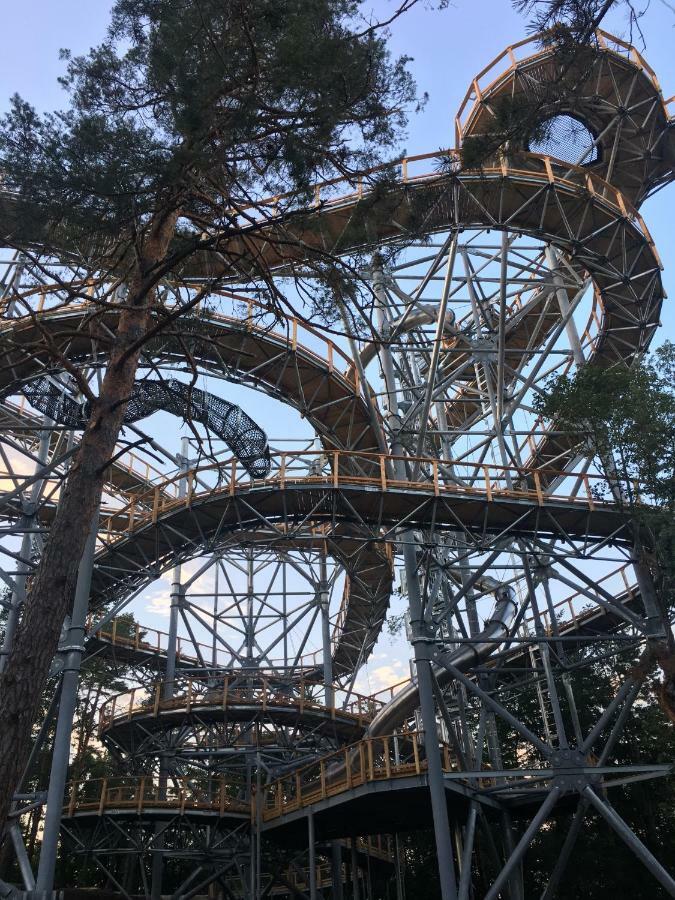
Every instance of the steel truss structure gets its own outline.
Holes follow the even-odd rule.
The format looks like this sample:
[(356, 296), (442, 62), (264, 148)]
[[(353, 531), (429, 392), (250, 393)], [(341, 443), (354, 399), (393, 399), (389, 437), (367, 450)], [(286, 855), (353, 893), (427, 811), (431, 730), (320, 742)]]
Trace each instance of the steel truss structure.
[[(52, 896), (57, 850), (83, 859), (100, 896), (382, 898), (405, 897), (400, 832), (434, 830), (443, 900), (524, 900), (524, 855), (550, 817), (574, 809), (571, 825), (541, 898), (555, 897), (587, 815), (596, 811), (673, 897), (675, 880), (611, 806), (614, 788), (671, 773), (651, 760), (621, 767), (612, 753), (641, 686), (633, 675), (617, 685), (616, 697), (595, 717), (576, 703), (578, 680), (592, 661), (634, 652), (671, 626), (660, 617), (649, 572), (635, 557), (634, 534), (618, 483), (609, 481), (585, 445), (541, 421), (532, 402), (551, 376), (586, 366), (632, 365), (651, 344), (664, 296), (659, 256), (637, 208), (644, 198), (674, 178), (675, 129), (653, 71), (633, 48), (602, 32), (594, 46), (579, 53), (574, 113), (551, 94), (562, 66), (556, 45), (527, 41), (509, 48), (475, 79), (456, 119), (457, 147), (486, 133), (504, 97), (542, 103), (548, 118), (573, 118), (575, 132), (563, 139), (555, 126), (544, 156), (524, 146), (504, 148), (478, 171), (461, 169), (457, 150), (403, 160), (384, 191), (372, 187), (373, 177), (317, 186), (315, 207), (287, 227), (305, 243), (344, 256), (369, 253), (360, 308), (342, 309), (346, 334), (334, 341), (299, 319), (272, 320), (239, 283), (159, 333), (144, 350), (142, 379), (127, 416), (127, 436), (108, 471), (102, 506), (83, 557), (73, 610), (52, 670), (59, 686), (37, 738), (36, 753), (56, 723), (49, 783), (36, 784), (30, 766), (19, 786), (9, 833), (24, 884), (1, 886), (8, 896)], [(77, 366), (95, 383), (117, 315), (113, 304), (95, 307), (97, 286), (69, 296), (20, 253), (6, 267), (0, 341), (3, 491), (4, 655), (9, 651), (30, 576), (50, 527), (84, 412), (64, 362)], [(66, 784), (73, 712), (80, 667), (99, 657), (133, 666), (137, 681), (100, 708), (98, 738), (119, 775)], [(357, 692), (357, 680), (383, 628), (395, 585), (408, 600), (406, 628), (414, 661), (413, 679), (371, 696)], [(250, 386), (301, 414), (316, 440), (302, 449), (272, 448), (247, 414), (218, 396), (220, 380)], [(205, 425), (214, 453), (208, 461), (188, 438), (172, 451), (141, 428), (143, 417), (160, 408)], [(167, 633), (131, 622), (123, 611), (165, 572), (171, 579)], [(39, 871), (32, 870), (19, 827), (22, 815), (47, 802)], [(207, 393), (172, 379), (186, 352), (210, 386)], [(285, 273), (278, 249), (256, 228), (248, 248)]]

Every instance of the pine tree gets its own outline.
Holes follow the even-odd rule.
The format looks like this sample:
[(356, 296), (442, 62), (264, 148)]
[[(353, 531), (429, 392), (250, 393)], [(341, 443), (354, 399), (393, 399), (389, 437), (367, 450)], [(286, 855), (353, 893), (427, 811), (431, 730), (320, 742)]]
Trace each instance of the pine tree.
[[(43, 116), (18, 96), (0, 124), (0, 157), (4, 194), (0, 223), (3, 244), (21, 249), (36, 267), (67, 258), (82, 277), (104, 286), (89, 321), (94, 330), (103, 311), (114, 320), (104, 376), (95, 391), (81, 370), (56, 357), (53, 365), (66, 366), (89, 405), (90, 417), (61, 492), (48, 543), (31, 581), (23, 614), (0, 685), (0, 825), (5, 821), (12, 793), (28, 756), (31, 730), (63, 620), (72, 600), (78, 566), (116, 444), (144, 344), (161, 329), (188, 312), (226, 277), (242, 276), (263, 285), (266, 302), (275, 309), (284, 301), (263, 256), (255, 252), (256, 241), (276, 241), (280, 253), (325, 273), (327, 260), (321, 252), (312, 257), (289, 226), (294, 212), (312, 197), (311, 185), (321, 178), (355, 173), (383, 160), (395, 147), (416, 94), (405, 58), (391, 58), (382, 26), (364, 20), (356, 0), (116, 0), (106, 41), (85, 56), (69, 58), (63, 81), (70, 102), (64, 111)], [(169, 279), (181, 286), (188, 271), (203, 273), (205, 280), (178, 309), (167, 310), (159, 285)], [(81, 299), (81, 280), (62, 285), (70, 302)], [(261, 197), (281, 195), (278, 210), (261, 204)], [(393, 18), (418, 2), (407, 0), (394, 8)]]

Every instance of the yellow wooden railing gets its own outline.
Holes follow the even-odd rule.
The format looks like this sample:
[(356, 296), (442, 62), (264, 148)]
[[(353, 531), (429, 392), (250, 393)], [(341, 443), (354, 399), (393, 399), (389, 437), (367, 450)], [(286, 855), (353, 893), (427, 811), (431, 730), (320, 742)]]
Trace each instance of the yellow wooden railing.
[(251, 815), (251, 801), (240, 799), (242, 789), (224, 777), (216, 776), (200, 784), (193, 777), (165, 778), (149, 775), (137, 777), (115, 777), (71, 782), (68, 786), (64, 807), (71, 816), (77, 811), (95, 811), (101, 816), (107, 809), (128, 809), (139, 813), (148, 808), (169, 808), (181, 813), (191, 810), (209, 810), (223, 814), (230, 812)]
[[(558, 625), (561, 630), (569, 629), (571, 626), (582, 627), (587, 620), (597, 613), (597, 605), (593, 606), (589, 609), (579, 609), (578, 603), (590, 604), (592, 600), (586, 594), (579, 591), (575, 591), (552, 603), (553, 612), (555, 616), (561, 615)], [(594, 584), (606, 586), (609, 581), (618, 582), (618, 590), (612, 591), (616, 595), (622, 595), (628, 597), (635, 597), (639, 591), (636, 584), (629, 582), (627, 572), (632, 568), (632, 564), (626, 563), (596, 579)], [(540, 610), (540, 615), (548, 635), (553, 633), (550, 611), (547, 607)], [(531, 613), (523, 619), (526, 625), (532, 625), (535, 619), (535, 614)]]
[[(168, 632), (143, 625), (139, 623), (129, 623), (128, 619), (121, 617), (113, 620), (89, 635), (115, 647), (147, 653), (166, 654), (169, 641)], [(199, 665), (203, 665), (195, 648), (199, 649), (203, 659), (208, 664), (212, 662), (213, 646), (199, 641), (195, 642), (188, 638), (177, 636), (177, 660)], [(293, 672), (315, 670), (321, 663), (323, 656), (321, 649), (301, 655), (293, 668)], [(229, 664), (232, 656), (218, 645), (216, 651), (216, 665)], [(270, 669), (285, 666), (284, 660), (272, 658), (269, 662)], [(88, 623), (89, 630), (93, 627), (94, 622), (93, 616)]]
[[(542, 35), (538, 34), (526, 38), (507, 47), (476, 75), (467, 91), (456, 115), (455, 123), (457, 144), (461, 143), (466, 123), (483, 100), (484, 96), (489, 93), (522, 63), (550, 56), (552, 51), (550, 46), (542, 47)], [(596, 34), (599, 46), (604, 50), (608, 50), (629, 59), (635, 66), (645, 72), (656, 91), (660, 92), (660, 85), (655, 72), (640, 53), (631, 44), (598, 28)], [(501, 64), (505, 61), (509, 63), (505, 69)], [(534, 53), (530, 52), (533, 47), (539, 47)], [(522, 48), (527, 48), (525, 53)], [(670, 101), (664, 101), (664, 105)]]
[(99, 709), (99, 736), (114, 724), (130, 720), (137, 716), (157, 716), (161, 712), (177, 709), (189, 712), (195, 707), (219, 707), (225, 710), (231, 706), (253, 704), (263, 710), (276, 708), (297, 709), (300, 714), (313, 711), (323, 713), (332, 719), (352, 719), (355, 725), (364, 727), (384, 705), (384, 700), (345, 690), (339, 686), (333, 686), (334, 702), (327, 706), (323, 701), (324, 686), (314, 681), (297, 680), (293, 682), (291, 694), (287, 680), (267, 677), (256, 678), (254, 683), (246, 684), (241, 676), (225, 676), (215, 681), (206, 677), (188, 677), (172, 682), (159, 682), (149, 688), (140, 686), (110, 697)]
[[(420, 732), (412, 731), (374, 738), (368, 738), (337, 751), (262, 787), (262, 820), (269, 821), (332, 796), (344, 793), (364, 784), (384, 779), (401, 778), (425, 774), (427, 766)], [(228, 812), (256, 817), (258, 804), (255, 795), (250, 799), (244, 799), (243, 785), (222, 776), (216, 776), (199, 782), (193, 777), (164, 777), (149, 775), (137, 777), (113, 777), (68, 783), (63, 812), (70, 816), (80, 811), (102, 815), (108, 810), (131, 810), (139, 814), (149, 808), (167, 808), (182, 814), (191, 810), (213, 811), (223, 815)], [(457, 771), (457, 766), (448, 744), (440, 744), (443, 771)]]
[[(176, 473), (153, 488), (133, 496), (127, 504), (101, 519), (99, 535), (108, 545), (123, 539), (137, 528), (157, 521), (162, 515), (179, 508), (192, 506), (196, 501), (221, 495), (231, 496), (258, 486), (273, 485), (282, 489), (294, 485), (320, 485), (330, 488), (365, 487), (379, 491), (400, 490), (443, 496), (482, 497), (488, 502), (499, 500), (521, 500), (541, 506), (551, 500), (594, 510), (598, 506), (613, 506), (613, 502), (600, 500), (593, 491), (594, 486), (605, 488), (606, 480), (602, 475), (570, 472), (547, 468), (529, 470), (519, 467), (480, 463), (445, 463), (434, 458), (411, 457), (349, 451), (329, 451), (314, 450), (272, 454), (271, 471), (267, 478), (253, 481), (241, 462), (234, 458), (183, 473)], [(408, 465), (416, 465), (420, 473), (413, 481), (391, 476), (392, 467), (399, 460)], [(167, 485), (180, 483), (184, 478), (187, 486), (184, 498), (168, 497)], [(559, 484), (552, 493), (547, 486), (560, 478), (576, 484), (575, 493), (565, 493)], [(215, 482), (206, 483), (210, 474)]]
[[(218, 298), (236, 302), (246, 312), (241, 316), (228, 316), (213, 309), (203, 310), (200, 304), (189, 310), (188, 316), (203, 316), (206, 323), (212, 322), (220, 326), (242, 328), (251, 333), (264, 336), (266, 340), (287, 344), (291, 351), (299, 351), (336, 375), (354, 379), (352, 359), (320, 329), (315, 328), (299, 317), (285, 314), (279, 309), (272, 309), (248, 296), (241, 296), (223, 289), (213, 289), (207, 298), (209, 303)], [(20, 299), (19, 312), (26, 312), (25, 317), (18, 316), (5, 320), (5, 327), (20, 325), (38, 313), (53, 316), (67, 316), (73, 313), (114, 312), (114, 306), (106, 299), (106, 306), (99, 305), (93, 289), (75, 300), (71, 299), (73, 289), (77, 287), (77, 282), (73, 282), (66, 293), (60, 284), (38, 286), (21, 292), (17, 295)], [(17, 299), (9, 297), (0, 301), (0, 318), (6, 315), (7, 307)], [(163, 305), (164, 310), (173, 311), (180, 305), (176, 303)], [(275, 320), (273, 327), (264, 322), (265, 317), (272, 315)], [(309, 344), (316, 343), (324, 350), (312, 350)], [(106, 282), (99, 286), (105, 291), (107, 286)]]
[[(420, 732), (412, 731), (387, 736), (368, 738), (327, 756), (272, 783), (264, 788), (263, 821), (269, 821), (337, 795), (350, 791), (359, 786), (384, 779), (400, 778), (424, 774), (427, 767)], [(440, 744), (443, 771), (452, 771), (458, 769), (448, 744)]]

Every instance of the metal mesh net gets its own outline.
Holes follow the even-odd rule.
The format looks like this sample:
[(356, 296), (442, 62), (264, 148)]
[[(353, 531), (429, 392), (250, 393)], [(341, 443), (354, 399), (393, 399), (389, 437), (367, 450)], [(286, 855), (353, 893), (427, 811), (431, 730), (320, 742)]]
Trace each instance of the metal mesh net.
[(552, 117), (543, 124), (544, 134), (540, 140), (530, 140), (528, 148), (530, 152), (554, 157), (570, 164), (587, 165), (597, 161), (599, 157), (597, 145), (594, 145), (594, 136), (584, 123), (570, 115), (561, 114)]
[[(123, 422), (129, 424), (140, 420), (157, 411), (164, 411), (200, 423), (224, 441), (252, 477), (261, 478), (266, 476), (270, 469), (270, 456), (266, 433), (238, 406), (227, 402), (212, 394), (173, 379), (166, 381), (144, 381), (136, 384), (127, 405)], [(21, 390), (32, 405), (54, 421), (73, 428), (84, 428), (88, 419), (88, 408), (62, 393), (64, 389), (47, 377), (41, 377), (22, 386)]]

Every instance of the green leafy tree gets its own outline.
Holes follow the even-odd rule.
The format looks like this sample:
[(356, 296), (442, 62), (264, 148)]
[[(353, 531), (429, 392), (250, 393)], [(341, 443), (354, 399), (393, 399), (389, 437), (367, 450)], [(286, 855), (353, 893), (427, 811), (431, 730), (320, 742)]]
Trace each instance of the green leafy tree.
[(634, 525), (636, 539), (645, 563), (649, 566), (665, 613), (673, 604), (673, 580), (675, 576), (675, 345), (667, 341), (651, 355), (630, 368), (623, 366), (604, 368), (586, 365), (573, 376), (562, 376), (552, 381), (545, 396), (539, 395), (535, 404), (541, 414), (556, 423), (556, 427), (590, 447), (616, 501), (624, 506)]
[[(404, 59), (391, 58), (382, 24), (364, 20), (358, 0), (236, 0), (116, 0), (107, 39), (85, 57), (69, 58), (63, 84), (70, 98), (66, 110), (41, 117), (27, 101), (14, 96), (9, 113), (0, 121), (0, 159), (5, 197), (0, 224), (3, 243), (23, 250), (39, 269), (45, 257), (71, 260), (78, 278), (61, 285), (69, 301), (80, 300), (82, 277), (99, 284), (98, 305), (90, 315), (90, 330), (104, 312), (108, 362), (98, 390), (93, 388), (83, 371), (55, 353), (53, 366), (66, 368), (89, 405), (90, 417), (61, 492), (50, 538), (30, 584), (23, 615), (0, 685), (0, 825), (5, 821), (14, 786), (28, 756), (31, 728), (64, 617), (72, 600), (78, 565), (118, 437), (145, 342), (186, 314), (226, 278), (242, 275), (260, 285), (261, 295), (273, 310), (284, 302), (261, 244), (273, 245), (290, 266), (299, 260), (320, 279), (334, 269), (320, 247), (312, 253), (291, 226), (297, 209), (312, 196), (311, 185), (323, 177), (352, 174), (381, 161), (395, 147), (416, 93)], [(159, 284), (169, 279), (179, 286), (188, 271), (201, 273), (207, 280), (176, 308), (167, 309)], [(391, 20), (418, 2), (406, 0), (392, 9)], [(277, 211), (261, 203), (262, 196), (281, 196)]]
[[(644, 900), (656, 899), (668, 896), (604, 820), (590, 809), (556, 895), (561, 900), (569, 900), (582, 896), (594, 900), (614, 896), (624, 896)], [(675, 788), (671, 778), (658, 778), (611, 789), (606, 798), (659, 860), (666, 861), (672, 858), (675, 847)], [(602, 646), (603, 658), (593, 659), (598, 651), (589, 646), (570, 654), (569, 663), (575, 669), (574, 694), (583, 734), (587, 733), (615, 695), (617, 684), (632, 674), (639, 665), (637, 652), (619, 644)], [(653, 698), (661, 687), (655, 679), (647, 678), (608, 760), (607, 765), (632, 765), (648, 763), (671, 763), (675, 752), (675, 732)], [(575, 805), (562, 804), (557, 813), (538, 834), (527, 853), (525, 896), (540, 896), (553, 870), (568, 830)], [(535, 722), (534, 708), (536, 700), (532, 692), (524, 691), (520, 699), (526, 715), (530, 711)], [(559, 691), (568, 734), (572, 734), (572, 723), (564, 693), (559, 683)]]
[(675, 655), (670, 624), (674, 602), (675, 570), (675, 345), (667, 341), (652, 354), (631, 367), (617, 366), (605, 369), (592, 366), (583, 367), (573, 377), (562, 376), (551, 382), (547, 395), (538, 397), (535, 404), (542, 415), (555, 422), (555, 427), (575, 437), (581, 445), (591, 449), (607, 482), (607, 492), (624, 510), (633, 530), (635, 562), (647, 573), (650, 590), (652, 586), (665, 638), (663, 642), (650, 642), (642, 663), (645, 675), (657, 661), (663, 670), (663, 681), (659, 690), (659, 698), (664, 711), (675, 722)]

